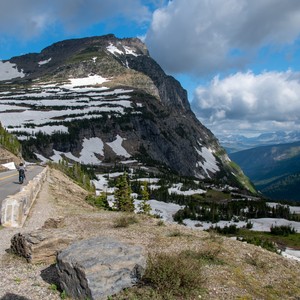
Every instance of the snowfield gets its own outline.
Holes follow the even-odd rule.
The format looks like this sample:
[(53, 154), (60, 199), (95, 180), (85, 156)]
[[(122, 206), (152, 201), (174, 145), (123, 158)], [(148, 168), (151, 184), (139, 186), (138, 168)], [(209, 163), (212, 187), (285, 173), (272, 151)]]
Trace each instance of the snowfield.
[(110, 80), (99, 75), (91, 75), (84, 78), (70, 78), (68, 83), (57, 84), (49, 82), (43, 84), (38, 82), (30, 89), (16, 93), (15, 91), (6, 91), (0, 93), (0, 102), (1, 124), (12, 132), (26, 132), (29, 136), (33, 136), (40, 131), (47, 134), (52, 134), (56, 131), (64, 132), (68, 132), (67, 126), (56, 124), (63, 121), (68, 122), (76, 120), (90, 119), (95, 118), (101, 118), (103, 113), (119, 116), (125, 115), (125, 109), (133, 109), (133, 105), (130, 94), (133, 90), (118, 89), (110, 90), (102, 84)]

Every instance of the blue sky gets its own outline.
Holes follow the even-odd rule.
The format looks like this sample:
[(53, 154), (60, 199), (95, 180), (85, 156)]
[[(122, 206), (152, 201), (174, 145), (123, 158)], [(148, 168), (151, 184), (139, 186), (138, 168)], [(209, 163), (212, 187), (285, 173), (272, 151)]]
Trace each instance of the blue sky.
[(294, 0), (152, 0), (0, 0), (0, 59), (5, 60), (17, 55), (40, 51), (45, 47), (60, 40), (113, 33), (118, 37), (139, 37), (144, 40), (152, 56), (163, 68), (165, 72), (176, 77), (187, 90), (192, 108), (200, 121), (217, 135), (242, 133), (248, 135), (279, 130), (300, 130), (300, 0)]

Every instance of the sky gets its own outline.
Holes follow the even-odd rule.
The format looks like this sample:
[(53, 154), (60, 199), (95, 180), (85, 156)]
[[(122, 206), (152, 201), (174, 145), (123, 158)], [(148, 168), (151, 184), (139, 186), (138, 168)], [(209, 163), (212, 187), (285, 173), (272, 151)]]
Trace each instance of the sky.
[(218, 137), (231, 134), (243, 134), (247, 136), (253, 136), (264, 132), (300, 130), (300, 0), (120, 0), (0, 0), (0, 61), (15, 56), (39, 51), (55, 42), (66, 39), (102, 35), (112, 33), (119, 37), (140, 37), (146, 44), (152, 57), (161, 65), (165, 72), (177, 78), (187, 91), (192, 109), (200, 121)]

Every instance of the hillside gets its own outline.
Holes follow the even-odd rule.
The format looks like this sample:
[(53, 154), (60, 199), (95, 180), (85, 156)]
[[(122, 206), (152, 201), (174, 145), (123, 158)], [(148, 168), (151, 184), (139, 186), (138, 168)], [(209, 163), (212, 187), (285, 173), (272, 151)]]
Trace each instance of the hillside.
[(7, 170), (6, 169), (2, 164), (4, 164), (8, 163), (13, 162), (17, 165), (21, 162), (20, 158), (16, 156), (7, 150), (0, 144), (0, 172), (3, 171)]
[(259, 147), (251, 149), (230, 154), (231, 159), (238, 163), (246, 174), (260, 191), (267, 196), (273, 199), (282, 199), (300, 201), (299, 195), (300, 177), (300, 142), (299, 142), (285, 144)]
[[(48, 226), (44, 230), (61, 233), (66, 232), (77, 235), (78, 239), (96, 236), (111, 236), (129, 244), (142, 245), (148, 253), (164, 252), (178, 256), (183, 250), (187, 250), (191, 253), (196, 253), (201, 263), (197, 269), (190, 269), (189, 274), (200, 274), (203, 279), (199, 285), (199, 292), (193, 299), (198, 299), (199, 293), (202, 299), (297, 299), (300, 295), (300, 287), (298, 278), (300, 277), (300, 263), (285, 258), (258, 247), (198, 230), (193, 230), (179, 225), (163, 224), (157, 219), (140, 215), (135, 216), (137, 222), (127, 227), (120, 227), (116, 228), (115, 224), (123, 217), (128, 218), (128, 214), (98, 210), (88, 205), (84, 200), (86, 192), (77, 186), (64, 175), (55, 170), (51, 170), (49, 175), (24, 227), (20, 229), (1, 229), (0, 258), (0, 275), (2, 279), (0, 283), (0, 297), (35, 300), (45, 299), (53, 300), (60, 299), (60, 292), (55, 289), (56, 284), (55, 269), (47, 264), (32, 265), (4, 251), (9, 245), (11, 236), (18, 231), (30, 232), (42, 226), (48, 218), (56, 218), (57, 222), (47, 222)], [(135, 299), (155, 299), (150, 294), (149, 288), (141, 286), (136, 288), (127, 290), (127, 295), (119, 295), (114, 299), (126, 299), (135, 293)]]
[[(141, 163), (148, 166), (153, 166), (185, 176), (220, 181), (256, 192), (238, 166), (231, 163), (226, 153), (212, 133), (199, 122), (190, 108), (186, 92), (177, 80), (166, 74), (150, 56), (146, 46), (137, 38), (119, 39), (112, 35), (62, 41), (47, 47), (39, 53), (28, 54), (5, 61), (6, 71), (0, 82), (0, 109), (4, 126), (17, 135), (22, 144), (23, 154), (27, 160), (43, 161), (49, 159), (57, 161), (64, 157), (71, 161), (96, 166), (105, 163), (123, 163), (137, 166)], [(7, 71), (9, 65), (12, 72)]]

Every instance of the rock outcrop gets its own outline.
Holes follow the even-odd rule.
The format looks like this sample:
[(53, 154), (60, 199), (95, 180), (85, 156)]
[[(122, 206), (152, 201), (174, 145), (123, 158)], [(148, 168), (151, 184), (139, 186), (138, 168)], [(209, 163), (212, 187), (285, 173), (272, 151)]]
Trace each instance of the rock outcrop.
[(60, 252), (57, 257), (57, 267), (61, 288), (74, 299), (105, 299), (109, 296), (117, 293), (123, 289), (130, 287), (137, 283), (142, 277), (146, 264), (146, 260), (143, 255), (141, 247), (127, 245), (107, 237), (98, 237), (78, 242), (71, 245), (66, 249)]
[(54, 263), (56, 259), (57, 252), (65, 248), (69, 245), (76, 240), (77, 236), (73, 234), (67, 232), (63, 230), (55, 229), (45, 229), (43, 230), (38, 230), (33, 232), (21, 234), (21, 233), (16, 234), (12, 237), (10, 251), (13, 253), (25, 258), (28, 262), (33, 263)]

